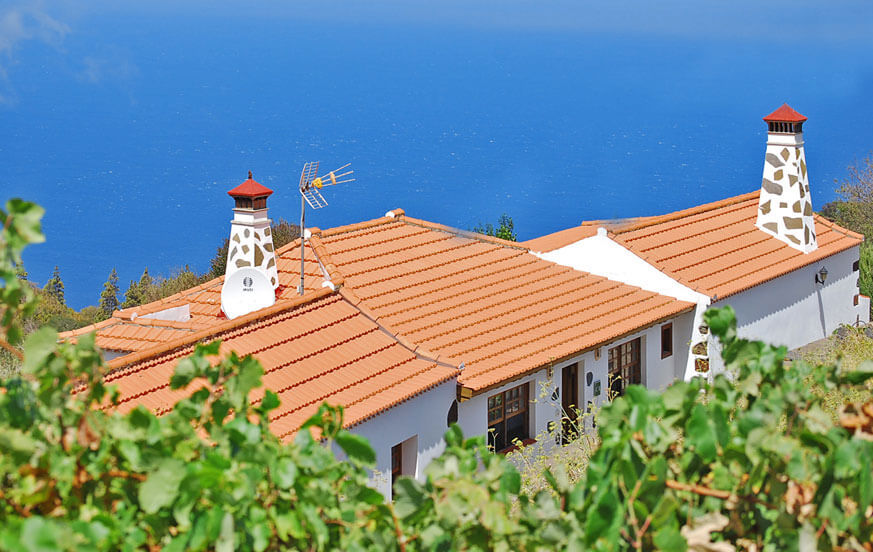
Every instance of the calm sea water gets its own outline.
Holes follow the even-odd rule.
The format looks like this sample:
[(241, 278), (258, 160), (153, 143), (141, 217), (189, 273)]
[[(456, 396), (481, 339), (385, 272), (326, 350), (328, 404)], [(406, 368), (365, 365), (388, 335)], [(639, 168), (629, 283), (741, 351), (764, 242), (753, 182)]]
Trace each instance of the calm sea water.
[(510, 213), (522, 240), (561, 229), (588, 219), (657, 214), (754, 190), (760, 182), (766, 133), (761, 118), (785, 101), (809, 117), (805, 134), (815, 208), (833, 199), (834, 180), (844, 176), (846, 166), (873, 148), (873, 34), (855, 31), (873, 26), (869, 8), (847, 12), (823, 31), (807, 20), (808, 35), (744, 31), (742, 13), (725, 29), (712, 22), (699, 33), (683, 26), (648, 34), (644, 23), (625, 30), (620, 23), (598, 28), (569, 25), (524, 25), (524, 11), (513, 14), (515, 24), (478, 25), (458, 20), (349, 16), (324, 19), (245, 13), (116, 11), (51, 15), (63, 28), (33, 33), (5, 50), (0, 7), (0, 122), (0, 199), (17, 195), (45, 205), (47, 243), (31, 249), (25, 259), (32, 278), (43, 283), (59, 264), (72, 307), (94, 304), (112, 266), (118, 268), (123, 288), (147, 266), (154, 274), (187, 264), (202, 271), (229, 228), (232, 202), (225, 192), (245, 179), (247, 170), (276, 193), (270, 199), (271, 217), (295, 220), (300, 216), (296, 184), (303, 161), (320, 160), (325, 168), (351, 162), (358, 182), (326, 193), (330, 206), (308, 215), (308, 223), (324, 228), (382, 216), (389, 209), (402, 206), (409, 215), (463, 228)]

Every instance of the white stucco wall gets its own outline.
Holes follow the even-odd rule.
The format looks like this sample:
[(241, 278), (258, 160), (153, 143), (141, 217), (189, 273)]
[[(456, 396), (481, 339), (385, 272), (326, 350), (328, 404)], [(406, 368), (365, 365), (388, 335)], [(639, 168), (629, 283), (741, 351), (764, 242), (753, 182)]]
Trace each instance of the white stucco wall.
[[(405, 475), (413, 475), (419, 479), (423, 479), (423, 471), (433, 458), (441, 454), (445, 447), (443, 437), (447, 429), (447, 415), (452, 403), (456, 397), (456, 382), (451, 380), (388, 410), (367, 421), (353, 427), (349, 430), (368, 439), (377, 456), (376, 466), (372, 473), (371, 484), (387, 498), (391, 498), (391, 450), (394, 445), (409, 441), (403, 450), (403, 471)], [(339, 458), (344, 458), (338, 448), (336, 453)], [(408, 454), (414, 450), (416, 454)]]
[[(540, 438), (548, 432), (550, 422), (557, 422), (561, 419), (562, 371), (566, 367), (579, 362), (579, 409), (585, 411), (590, 401), (595, 408), (604, 404), (608, 391), (608, 349), (641, 336), (642, 383), (650, 389), (663, 389), (676, 379), (683, 377), (688, 355), (688, 339), (694, 319), (694, 312), (688, 312), (677, 317), (601, 346), (599, 359), (593, 350), (555, 365), (551, 370), (543, 369), (534, 374), (488, 391), (459, 404), (459, 423), (466, 436), (484, 435), (488, 432), (487, 413), (487, 398), (528, 382), (532, 403), (530, 407), (531, 438)], [(673, 356), (661, 359), (661, 327), (668, 323), (673, 323)], [(595, 396), (594, 391), (598, 381), (600, 382), (600, 394)]]
[[(719, 307), (729, 304), (736, 310), (739, 336), (751, 339), (758, 339), (777, 345), (784, 345), (792, 349), (829, 336), (842, 324), (854, 324), (858, 321), (864, 323), (869, 321), (869, 312), (864, 301), (860, 301), (858, 306), (854, 306), (854, 296), (859, 293), (857, 283), (859, 272), (853, 271), (853, 263), (859, 259), (859, 246), (847, 250), (722, 300), (714, 302), (713, 306)], [(723, 367), (717, 346), (710, 345), (711, 366), (717, 371)], [(828, 276), (824, 285), (815, 283), (815, 276), (822, 267), (827, 268)]]

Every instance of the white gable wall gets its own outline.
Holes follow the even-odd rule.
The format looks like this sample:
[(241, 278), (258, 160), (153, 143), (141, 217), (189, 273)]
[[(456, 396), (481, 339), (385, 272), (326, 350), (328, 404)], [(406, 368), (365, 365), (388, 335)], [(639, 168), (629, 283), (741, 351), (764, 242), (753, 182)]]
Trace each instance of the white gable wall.
[(694, 375), (694, 358), (690, 351), (691, 346), (705, 338), (697, 331), (702, 322), (702, 316), (710, 302), (710, 298), (678, 282), (629, 250), (608, 237), (606, 230), (601, 227), (596, 235), (546, 253), (531, 252), (536, 256), (555, 263), (608, 278), (663, 295), (698, 304), (694, 317), (682, 316), (680, 324), (674, 327), (674, 355), (684, 349), (682, 354), (670, 361), (675, 368), (672, 372), (675, 379), (682, 378), (688, 379)]
[(531, 252), (540, 258), (582, 271), (588, 272), (664, 295), (691, 302), (708, 301), (708, 297), (681, 284), (607, 236), (605, 230), (601, 228), (596, 235), (546, 253)]
[[(713, 303), (715, 307), (731, 305), (737, 313), (738, 335), (745, 338), (761, 340), (793, 349), (829, 336), (842, 324), (869, 323), (869, 309), (867, 301), (859, 301), (859, 305), (854, 305), (854, 296), (859, 293), (857, 285), (859, 272), (853, 270), (853, 263), (859, 259), (859, 247), (854, 247), (727, 298)], [(718, 371), (723, 366), (716, 346), (710, 345), (711, 367)], [(824, 285), (815, 283), (815, 276), (822, 267), (827, 268), (828, 276)]]

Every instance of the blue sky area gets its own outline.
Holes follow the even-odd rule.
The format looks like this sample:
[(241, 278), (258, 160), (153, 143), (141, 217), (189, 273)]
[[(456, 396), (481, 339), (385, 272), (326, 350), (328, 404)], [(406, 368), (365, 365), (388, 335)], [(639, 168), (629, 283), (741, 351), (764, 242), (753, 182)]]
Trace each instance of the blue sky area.
[(296, 182), (304, 161), (320, 160), (325, 167), (352, 162), (358, 181), (327, 193), (331, 205), (307, 218), (321, 229), (376, 217), (401, 206), (411, 215), (466, 229), (510, 213), (522, 240), (565, 228), (586, 219), (658, 214), (754, 190), (760, 184), (766, 129), (760, 118), (786, 101), (809, 118), (805, 134), (815, 208), (834, 198), (835, 179), (873, 148), (873, 2), (538, 2), (510, 0), (497, 2), (183, 2), (0, 2), (0, 181), (1, 199), (19, 196), (45, 205), (47, 243), (31, 248), (25, 259), (32, 278), (42, 284), (59, 265), (71, 307), (94, 304), (110, 270), (117, 266), (123, 287), (142, 272), (165, 273), (186, 264), (203, 271), (229, 228), (231, 201), (225, 194), (252, 170), (257, 180), (277, 191), (270, 199), (271, 217), (295, 220), (300, 216)]

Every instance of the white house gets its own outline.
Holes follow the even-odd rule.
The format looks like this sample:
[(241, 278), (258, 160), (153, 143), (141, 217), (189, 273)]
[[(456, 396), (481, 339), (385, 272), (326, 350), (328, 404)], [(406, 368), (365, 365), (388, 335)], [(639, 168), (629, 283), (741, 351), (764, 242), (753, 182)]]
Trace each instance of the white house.
[(286, 442), (323, 401), (345, 406), (347, 428), (368, 438), (378, 454), (373, 484), (389, 495), (393, 478), (402, 474), (422, 477), (424, 468), (443, 448), (442, 434), (456, 421), (468, 435), (488, 434), (495, 451), (509, 450), (515, 441), (530, 442), (568, 418), (637, 382), (655, 389), (717, 367), (712, 342), (700, 318), (706, 306), (730, 303), (737, 309), (742, 333), (797, 346), (830, 333), (838, 324), (867, 320), (868, 300), (857, 294), (858, 237), (811, 214), (799, 120), (782, 108), (770, 123), (765, 190), (667, 215), (616, 222), (593, 222), (520, 244), (484, 236), (409, 217), (399, 208), (380, 218), (330, 230), (307, 229), (303, 245), (304, 295), (297, 294), (301, 265), (301, 240), (273, 252), (266, 202), (272, 192), (250, 178), (230, 192), (235, 201), (227, 275), (160, 301), (115, 312), (109, 320), (63, 335), (70, 340), (92, 330), (110, 359), (107, 381), (119, 387), (122, 412), (139, 403), (161, 414), (182, 396), (167, 386), (175, 363), (199, 342), (222, 339), (222, 350), (254, 355), (265, 367), (264, 385), (279, 394), (282, 404), (270, 419), (273, 431)]
[(829, 335), (842, 324), (869, 323), (869, 298), (860, 295), (858, 287), (859, 250), (863, 237), (830, 222), (812, 212), (802, 131), (805, 118), (785, 104), (767, 117), (768, 131), (762, 186), (758, 191), (665, 215), (617, 221), (586, 222), (577, 227), (523, 243), (540, 257), (567, 266), (597, 274), (697, 304), (695, 320), (691, 333), (682, 336), (689, 348), (688, 362), (683, 371), (686, 378), (722, 368), (716, 342), (703, 332), (701, 314), (710, 306), (732, 305), (737, 313), (739, 335), (796, 348)]

